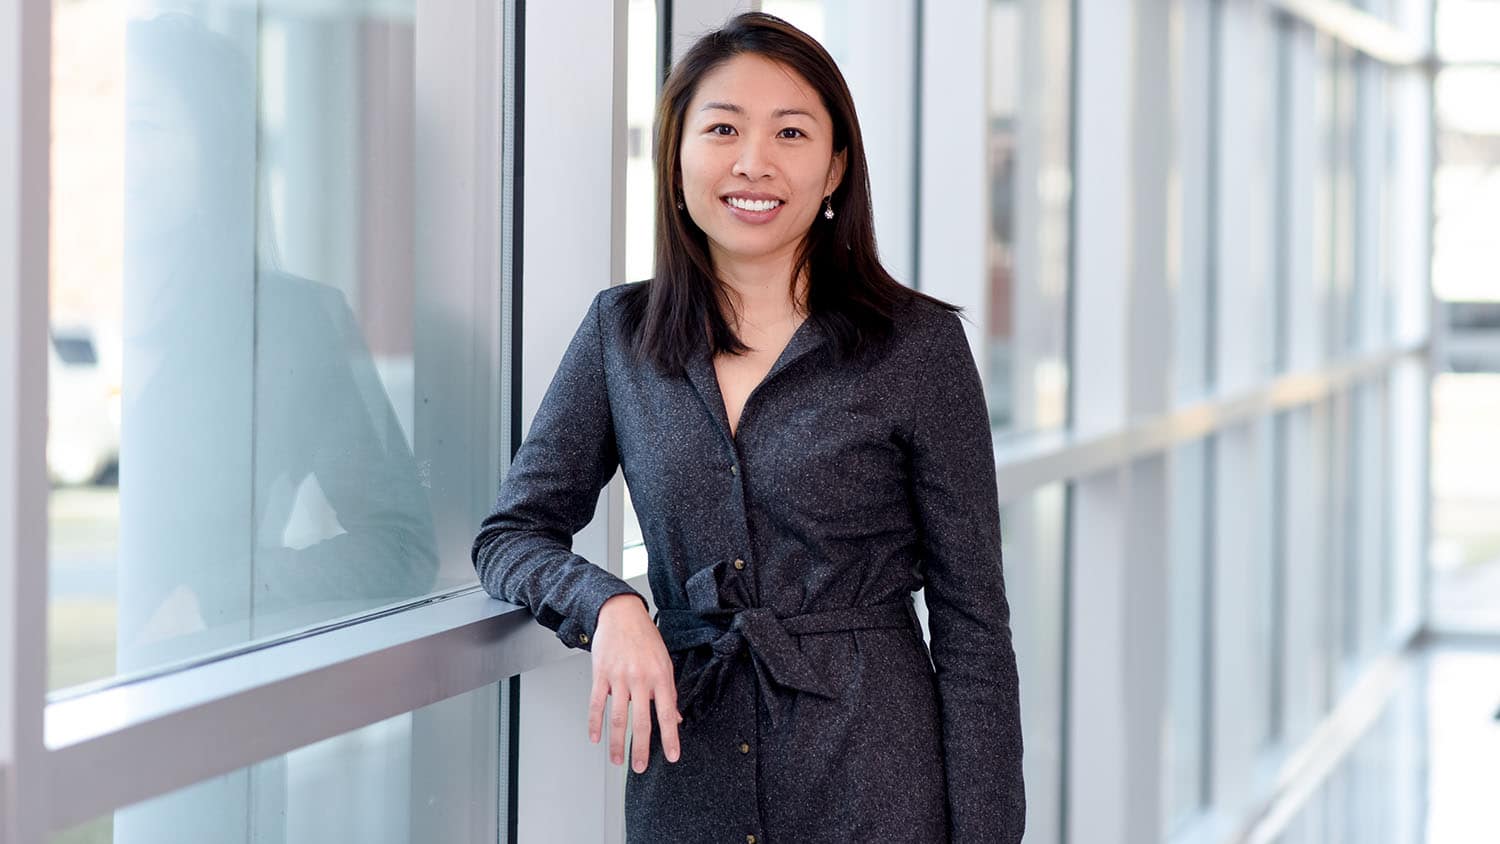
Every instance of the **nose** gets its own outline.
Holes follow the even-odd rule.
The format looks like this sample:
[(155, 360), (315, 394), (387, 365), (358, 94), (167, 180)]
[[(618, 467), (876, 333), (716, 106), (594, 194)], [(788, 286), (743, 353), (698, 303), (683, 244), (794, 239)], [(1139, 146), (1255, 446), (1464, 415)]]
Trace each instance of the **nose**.
[(774, 168), (767, 151), (767, 141), (750, 135), (739, 146), (740, 151), (732, 171), (734, 175), (742, 175), (753, 180), (768, 176), (774, 175)]

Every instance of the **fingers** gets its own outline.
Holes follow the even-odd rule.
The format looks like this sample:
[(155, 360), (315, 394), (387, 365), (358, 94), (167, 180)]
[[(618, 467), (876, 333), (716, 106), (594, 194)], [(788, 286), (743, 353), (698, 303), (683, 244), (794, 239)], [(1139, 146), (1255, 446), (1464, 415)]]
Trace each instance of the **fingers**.
[(589, 702), (589, 709), (588, 732), (591, 743), (599, 743), (602, 728), (603, 712), (608, 692), (608, 688), (604, 674), (595, 671)]
[(666, 759), (670, 762), (677, 762), (680, 757), (680, 748), (678, 732), (678, 725), (682, 719), (675, 702), (676, 690), (673, 683), (668, 682), (658, 689), (654, 700), (660, 731), (660, 739)]
[(633, 713), (634, 729), (632, 741), (633, 768), (637, 774), (643, 772), (647, 766), (651, 747), (651, 702), (645, 689), (641, 694), (633, 695), (635, 704)]
[(679, 725), (684, 720), (677, 708), (675, 671), (670, 657), (662, 647), (660, 660), (647, 670), (615, 658), (601, 658), (601, 651), (594, 651), (595, 667), (589, 700), (588, 733), (592, 744), (601, 740), (607, 710), (610, 758), (613, 764), (622, 764), (627, 750), (627, 723), (632, 722), (634, 738), (628, 748), (634, 772), (641, 773), (648, 767), (652, 749), (653, 711), (664, 756), (668, 762), (677, 762), (680, 757)]
[(629, 698), (624, 686), (622, 685), (611, 690), (609, 723), (610, 727), (609, 745), (611, 759), (614, 764), (621, 764), (623, 760), (624, 739), (627, 722), (627, 710)]

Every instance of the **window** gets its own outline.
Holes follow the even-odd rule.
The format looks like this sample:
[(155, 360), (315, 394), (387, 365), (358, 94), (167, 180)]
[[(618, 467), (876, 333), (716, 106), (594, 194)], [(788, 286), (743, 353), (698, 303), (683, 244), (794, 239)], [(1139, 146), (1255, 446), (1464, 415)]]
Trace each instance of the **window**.
[[(53, 237), (52, 315), (56, 323), (83, 326), (99, 347), (101, 401), (53, 415), (47, 450), (77, 465), (51, 493), (51, 689), (150, 669), (474, 583), (467, 551), (477, 519), (492, 498), (499, 458), (484, 410), (502, 403), (473, 350), (501, 331), (492, 278), (438, 266), (437, 243), (417, 231), (472, 207), (443, 197), (442, 146), (467, 143), (462, 132), (425, 126), (418, 90), (418, 21), (409, 1), (326, 10), (216, 2), (146, 6), (84, 0), (57, 4), (55, 16)], [(117, 479), (90, 464), (99, 438), (111, 438), (119, 459)], [(112, 422), (103, 433), (79, 422), (94, 417)], [(71, 340), (58, 343), (64, 362), (80, 346)], [(97, 408), (117, 401), (117, 418)]]

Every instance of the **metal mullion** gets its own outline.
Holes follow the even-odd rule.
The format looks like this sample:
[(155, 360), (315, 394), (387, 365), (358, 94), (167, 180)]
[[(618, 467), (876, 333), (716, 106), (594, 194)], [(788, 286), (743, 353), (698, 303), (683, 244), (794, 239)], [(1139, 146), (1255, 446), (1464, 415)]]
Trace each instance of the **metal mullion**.
[(0, 0), (0, 539), (0, 689), (0, 795), (0, 840), (9, 844), (32, 844), (44, 840), (48, 797), (42, 729), (46, 685), (47, 589), (46, 539), (48, 491), (45, 464), (47, 393), (49, 191), (50, 187), (51, 5), (47, 0)]
[(1423, 358), (1428, 347), (1425, 341), (1360, 357), (1337, 365), (1287, 373), (1241, 391), (1216, 395), (1155, 415), (1136, 418), (1101, 432), (1060, 431), (1015, 438), (997, 437), (995, 453), (1003, 506), (1051, 483), (1072, 480), (1194, 440), (1258, 417), (1318, 402), (1356, 382), (1398, 365), (1402, 360)]
[(1357, 8), (1350, 3), (1331, 0), (1270, 0), (1271, 5), (1375, 60), (1393, 65), (1408, 66), (1426, 64), (1430, 59), (1429, 48), (1418, 39), (1371, 13)]
[[(524, 213), (524, 303), (515, 312), (526, 327), (521, 368), (521, 419), (532, 419), (571, 337), (598, 291), (623, 280), (624, 77), (619, 71), (627, 19), (626, 0), (589, 0), (580, 4), (528, 3), (525, 10), (525, 102), (548, 104), (546, 120), (527, 119), (524, 126), (525, 159), (515, 162), (530, 188), (516, 211)], [(521, 842), (538, 836), (558, 840), (614, 840), (624, 821), (603, 806), (623, 797), (624, 770), (610, 765), (604, 746), (589, 743), (584, 730), (591, 679), (588, 654), (572, 650), (521, 677), (522, 692), (513, 703), (519, 720), (516, 835)], [(622, 562), (623, 483), (618, 471), (602, 493), (593, 521), (573, 538), (573, 551), (618, 576)], [(569, 792), (595, 794), (594, 811), (579, 811)], [(565, 42), (569, 50), (544, 49)], [(558, 788), (566, 775), (567, 789)]]
[(440, 604), (170, 675), (123, 686), (47, 706), (48, 777), (51, 787), (70, 795), (68, 800), (49, 807), (50, 827), (60, 829), (137, 802), (486, 686), (565, 657), (551, 632), (534, 623), (528, 611), (476, 591)]

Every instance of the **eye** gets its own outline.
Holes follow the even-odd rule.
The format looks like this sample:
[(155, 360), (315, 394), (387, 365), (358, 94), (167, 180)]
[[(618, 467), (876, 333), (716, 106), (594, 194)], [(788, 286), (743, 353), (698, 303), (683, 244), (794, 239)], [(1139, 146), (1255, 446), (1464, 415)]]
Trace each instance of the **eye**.
[(791, 127), (788, 127), (780, 131), (785, 132), (793, 132), (802, 137), (806, 137), (805, 133), (804, 133), (799, 129)]
[(713, 134), (724, 136), (723, 134), (716, 131), (721, 128), (726, 129), (733, 131), (733, 127), (727, 124), (721, 124), (715, 124), (709, 128), (709, 132)]

